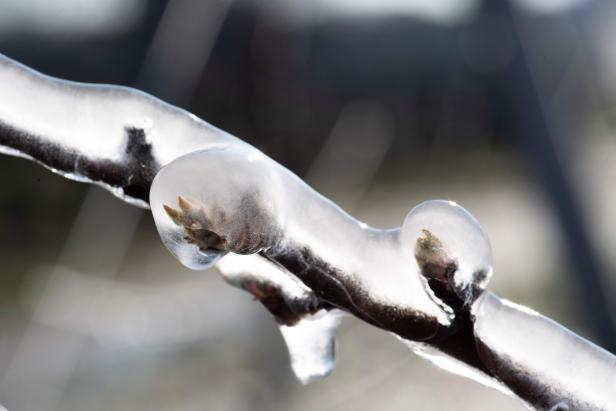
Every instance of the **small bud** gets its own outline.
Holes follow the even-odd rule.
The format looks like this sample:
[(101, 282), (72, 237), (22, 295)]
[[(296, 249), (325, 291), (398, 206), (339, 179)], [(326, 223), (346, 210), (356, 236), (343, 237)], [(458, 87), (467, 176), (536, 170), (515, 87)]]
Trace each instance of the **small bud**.
[(193, 206), (192, 203), (191, 203), (183, 197), (182, 196), (178, 196), (178, 203), (180, 207), (184, 212), (188, 212), (192, 210)]
[(165, 204), (163, 204), (163, 207), (166, 213), (172, 220), (175, 224), (179, 224), (180, 214), (180, 212)]
[(425, 277), (437, 280), (447, 284), (450, 280), (449, 275), (455, 271), (456, 263), (454, 259), (449, 256), (442, 243), (430, 230), (424, 228), (422, 230), (422, 236), (417, 239), (415, 246), (415, 257), (422, 273)]

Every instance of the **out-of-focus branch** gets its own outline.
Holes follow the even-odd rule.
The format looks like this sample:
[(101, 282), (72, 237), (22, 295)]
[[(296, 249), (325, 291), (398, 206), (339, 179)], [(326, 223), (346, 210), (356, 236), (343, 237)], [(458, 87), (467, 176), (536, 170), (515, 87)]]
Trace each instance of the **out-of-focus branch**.
[[(616, 357), (540, 315), (506, 302), (483, 290), (492, 271), (481, 252), (472, 248), (483, 240), (472, 225), (466, 226), (464, 213), (453, 206), (453, 219), (478, 240), (457, 243), (447, 230), (439, 232), (439, 219), (414, 220), (407, 218), (401, 230), (377, 230), (366, 227), (305, 186), (301, 180), (248, 145), (184, 111), (138, 91), (121, 87), (76, 84), (46, 77), (0, 55), (0, 144), (4, 153), (30, 158), (70, 178), (102, 185), (127, 202), (147, 208), (148, 196), (155, 175), (165, 189), (153, 211), (156, 219), (167, 218), (161, 233), (165, 242), (184, 263), (196, 269), (216, 263), (226, 281), (244, 289), (260, 300), (284, 327), (301, 327), (305, 320), (317, 325), (328, 312), (343, 310), (404, 339), (418, 353), (454, 371), (461, 367), (474, 378), (505, 387), (539, 409), (616, 409), (611, 399), (616, 378)], [(199, 197), (200, 183), (215, 180), (220, 191), (206, 201)], [(205, 151), (210, 154), (207, 171), (199, 161), (185, 162), (188, 153)], [(181, 171), (186, 178), (168, 190), (176, 163), (189, 167)], [(309, 348), (313, 351), (332, 352), (331, 339)], [(329, 372), (331, 364), (327, 363), (304, 378)], [(310, 332), (299, 334), (300, 338), (316, 338), (310, 326)], [(230, 152), (231, 158), (217, 158), (215, 152)], [(296, 341), (298, 336), (283, 332), (288, 341)], [(325, 327), (331, 331), (337, 322), (328, 320)], [(238, 257), (230, 253), (251, 254)]]

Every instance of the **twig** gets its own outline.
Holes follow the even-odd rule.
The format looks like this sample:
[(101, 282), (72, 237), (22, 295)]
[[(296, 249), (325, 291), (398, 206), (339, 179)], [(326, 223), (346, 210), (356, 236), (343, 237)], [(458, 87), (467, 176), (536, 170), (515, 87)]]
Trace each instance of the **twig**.
[[(336, 307), (407, 340), (414, 350), (440, 364), (447, 361), (464, 365), (474, 379), (499, 383), (539, 409), (616, 409), (613, 392), (616, 376), (616, 357), (536, 313), (484, 292), (492, 268), (481, 264), (471, 269), (458, 260), (444, 236), (428, 227), (418, 227), (411, 235), (406, 221), (401, 230), (382, 231), (366, 227), (308, 188), (301, 180), (248, 145), (188, 113), (138, 91), (122, 87), (85, 85), (49, 78), (0, 55), (0, 145), (4, 153), (30, 158), (70, 178), (102, 185), (126, 202), (147, 208), (149, 188), (165, 187), (153, 211), (158, 223), (166, 218), (161, 234), (172, 251), (180, 247), (193, 253), (188, 265), (196, 269), (216, 262), (225, 280), (246, 290), (265, 305), (280, 323), (289, 326)], [(203, 190), (199, 183), (213, 177), (215, 172), (217, 185), (206, 189), (213, 199), (192, 199), (190, 190)], [(192, 166), (192, 171), (183, 170), (188, 186), (175, 185), (173, 196), (168, 187), (174, 186), (171, 169)], [(207, 169), (202, 169), (192, 157), (208, 155)], [(323, 221), (335, 221), (334, 227), (324, 226)], [(229, 174), (229, 165), (241, 168)], [(239, 257), (229, 252), (252, 255)], [(301, 213), (288, 213), (300, 207)]]

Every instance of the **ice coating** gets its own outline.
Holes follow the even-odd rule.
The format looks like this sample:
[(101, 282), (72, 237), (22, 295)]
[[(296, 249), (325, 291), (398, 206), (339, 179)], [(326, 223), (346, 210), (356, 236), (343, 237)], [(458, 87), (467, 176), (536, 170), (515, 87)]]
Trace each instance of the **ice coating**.
[(343, 316), (342, 311), (323, 306), (316, 295), (296, 277), (281, 267), (264, 259), (230, 253), (219, 261), (217, 267), (227, 282), (250, 293), (267, 308), (279, 324), (279, 328), (287, 346), (292, 369), (297, 378), (305, 384), (325, 377), (330, 374), (335, 366), (335, 332)]
[[(524, 400), (540, 409), (613, 409), (612, 399), (616, 359), (612, 355), (535, 313), (502, 301), (492, 294), (479, 294), (485, 284), (481, 278), (468, 277), (471, 269), (456, 274), (449, 262), (458, 262), (449, 249), (461, 250), (429, 228), (413, 240), (400, 241), (400, 230), (374, 230), (346, 216), (340, 209), (320, 196), (292, 190), (289, 204), (295, 212), (279, 214), (275, 227), (284, 227), (288, 232), (277, 246), (261, 250), (260, 255), (241, 256), (213, 248), (199, 249), (194, 240), (181, 253), (194, 257), (194, 268), (208, 267), (219, 258), (217, 267), (227, 281), (248, 291), (269, 310), (280, 324), (301, 324), (319, 310), (332, 311), (334, 301), (368, 322), (403, 336), (416, 352), (454, 373), (458, 369), (457, 360), (505, 383)], [(187, 112), (139, 91), (123, 87), (81, 84), (48, 77), (0, 55), (0, 153), (31, 159), (68, 178), (100, 185), (128, 203), (147, 208), (148, 194), (153, 178), (160, 168), (180, 156), (195, 150), (250, 146)], [(304, 344), (303, 339), (331, 334), (324, 319), (322, 328), (298, 334), (305, 337), (286, 340), (290, 346), (297, 340), (301, 346), (289, 349), (310, 358), (318, 352), (304, 349), (330, 344)], [(174, 216), (181, 223), (190, 216), (194, 202), (177, 197), (168, 204), (167, 219), (176, 211), (189, 214)], [(561, 365), (568, 358), (582, 371), (579, 376)], [(269, 185), (283, 174), (277, 172), (259, 181)], [(194, 236), (202, 242), (216, 243), (216, 236)], [(421, 276), (404, 277), (412, 266), (421, 271)], [(286, 185), (297, 187), (297, 177), (283, 179)], [(595, 387), (588, 387), (596, 372), (600, 381)], [(545, 341), (558, 348), (553, 353), (546, 349)], [(418, 281), (427, 295), (422, 295), (415, 286)], [(477, 298), (472, 316), (468, 304)], [(424, 343), (410, 343), (412, 338), (423, 339)], [(469, 279), (477, 284), (468, 289)], [(314, 362), (328, 362), (325, 356)], [(187, 232), (175, 230), (185, 238)], [(457, 256), (467, 257), (465, 250)]]
[(475, 302), (473, 309), (475, 327), (474, 331), (482, 360), (497, 377), (538, 409), (570, 410), (616, 410), (616, 357), (545, 317), (529, 309), (498, 298), (490, 293), (486, 293)]
[(430, 345), (425, 343), (406, 340), (401, 340), (407, 347), (417, 355), (429, 361), (439, 367), (457, 375), (474, 380), (484, 385), (495, 389), (509, 396), (514, 396), (513, 392), (507, 388), (504, 384), (500, 382), (493, 377), (449, 355)]
[[(195, 150), (239, 145), (247, 146), (244, 142), (185, 111), (140, 91), (125, 87), (86, 84), (62, 80), (44, 75), (0, 54), (0, 153), (34, 160), (53, 171), (73, 180), (100, 185), (121, 199), (136, 206), (149, 208), (148, 198), (150, 185), (159, 168), (179, 156)], [(234, 256), (229, 256), (217, 269), (227, 281), (236, 286), (248, 283), (240, 281), (241, 276), (234, 276), (239, 270), (245, 275), (253, 271), (252, 277), (281, 281), (280, 269), (258, 256), (245, 256), (241, 262)], [(198, 250), (194, 245), (175, 240), (177, 255), (194, 269), (206, 268), (220, 260), (224, 253), (208, 250)], [(297, 307), (315, 298), (309, 293), (310, 299), (295, 295)], [(305, 293), (301, 288), (284, 286), (283, 291)]]
[[(434, 335), (440, 325), (449, 325), (450, 315), (426, 291), (412, 253), (400, 246), (400, 230), (377, 230), (357, 221), (306, 185), (302, 180), (255, 149), (238, 147), (189, 153), (164, 167), (155, 178), (150, 193), (153, 216), (163, 241), (178, 258), (189, 266), (193, 259), (179, 253), (183, 242), (197, 245), (197, 249), (244, 254), (259, 253), (285, 267), (311, 289), (319, 289), (322, 300), (358, 316), (373, 325), (392, 330), (405, 338), (426, 339)], [(211, 232), (217, 239), (213, 243)], [(184, 215), (192, 216), (185, 221)]]
[[(578, 337), (570, 338), (565, 334), (551, 339), (550, 323), (533, 324), (534, 319), (521, 316), (519, 327), (498, 309), (491, 309), (503, 303), (484, 289), (492, 273), (490, 244), (480, 225), (466, 210), (452, 202), (437, 200), (420, 204), (410, 212), (400, 230), (378, 230), (359, 222), (311, 189), (293, 174), (254, 149), (229, 148), (191, 153), (172, 162), (157, 175), (151, 190), (151, 202), (154, 218), (162, 236), (171, 229), (183, 236), (184, 241), (232, 255), (258, 253), (300, 280), (315, 297), (317, 307), (341, 309), (400, 337), (416, 352), (440, 366), (506, 392), (513, 391), (529, 404), (542, 408), (547, 405), (560, 407), (592, 404), (581, 390), (568, 391), (556, 399), (550, 389), (552, 383), (557, 384), (549, 375), (509, 359), (509, 355), (532, 358), (524, 352), (544, 347), (534, 336), (544, 335), (551, 344), (563, 343), (566, 348), (547, 362), (554, 364), (566, 357), (566, 350), (579, 346), (587, 347), (592, 356), (605, 356), (604, 375), (609, 377), (615, 368), (613, 356), (596, 352), (597, 348)], [(288, 343), (295, 369), (301, 380), (309, 380), (326, 368), (332, 334), (326, 326), (308, 322), (322, 311), (308, 311), (295, 322), (300, 328), (282, 330)], [(514, 347), (505, 338), (512, 332), (518, 336)], [(501, 334), (506, 341), (491, 341), (492, 334)], [(599, 396), (603, 401), (610, 396), (602, 388)], [(264, 296), (263, 287), (258, 287), (257, 298)], [(534, 385), (519, 385), (519, 381), (532, 381)], [(289, 282), (290, 278), (275, 280), (271, 283)], [(487, 324), (496, 330), (484, 332)]]
[(220, 272), (225, 281), (252, 294), (255, 299), (260, 301), (270, 312), (279, 324), (292, 326), (299, 322), (305, 316), (313, 314), (320, 310), (324, 309), (317, 296), (296, 277), (281, 267), (263, 258), (229, 253), (219, 261), (216, 267)]
[(293, 326), (280, 325), (280, 330), (288, 348), (292, 369), (295, 375), (302, 383), (306, 384), (325, 377), (329, 375), (335, 367), (335, 332), (344, 314), (341, 310), (321, 310), (313, 314), (307, 315)]
[[(200, 264), (202, 254), (223, 256), (228, 250), (240, 254), (253, 254), (267, 246), (268, 238), (273, 237), (276, 227), (266, 215), (268, 205), (272, 204), (272, 200), (265, 199), (259, 174), (246, 173), (243, 164), (209, 164), (209, 156), (225, 156), (229, 149), (215, 149), (207, 151), (206, 165), (198, 160), (201, 158), (193, 153), (186, 156), (197, 161), (184, 161), (177, 167), (175, 161), (172, 166), (163, 168), (155, 178), (150, 194), (150, 202), (157, 205), (152, 211), (162, 241), (174, 255), (187, 267), (195, 269), (207, 268), (217, 262), (215, 258), (210, 260), (208, 264)], [(253, 149), (242, 149), (246, 156), (245, 161), (256, 162), (264, 155)], [(209, 187), (217, 187), (217, 196), (212, 196)], [(213, 224), (218, 224), (219, 230), (211, 230)], [(260, 208), (253, 205), (258, 202), (264, 206)]]
[(99, 184), (130, 204), (147, 207), (148, 190), (154, 176), (160, 167), (181, 155), (199, 149), (245, 144), (240, 140), (189, 113), (142, 92), (126, 87), (77, 83), (53, 78), (37, 72), (0, 54), (0, 147), (0, 153), (34, 159), (53, 171), (75, 180)]
[[(56, 79), (37, 72), (0, 54), (0, 153), (34, 160), (69, 179), (98, 184), (125, 201), (141, 207), (149, 207), (148, 194), (152, 179), (162, 166), (180, 155), (199, 149), (216, 148), (247, 144), (187, 112), (137, 90), (117, 86), (84, 84)], [(230, 256), (217, 268), (225, 280), (238, 287), (257, 283), (245, 281), (247, 275), (272, 284), (280, 281), (281, 298), (286, 296), (299, 313), (294, 315), (294, 322), (306, 313), (301, 309), (302, 304), (315, 305), (314, 296), (305, 288), (288, 286), (280, 269), (258, 256), (246, 256), (240, 263), (235, 256)], [(195, 269), (203, 269), (217, 262), (225, 253), (209, 250), (199, 250), (193, 245), (175, 239), (177, 257)], [(267, 308), (271, 309), (276, 300), (272, 297)]]
[(490, 243), (479, 223), (469, 212), (454, 202), (441, 200), (434, 200), (420, 204), (407, 215), (402, 228), (402, 239), (403, 247), (414, 252), (420, 270), (428, 277), (440, 282), (447, 283), (458, 296), (469, 305), (486, 287), (492, 275), (492, 256)]

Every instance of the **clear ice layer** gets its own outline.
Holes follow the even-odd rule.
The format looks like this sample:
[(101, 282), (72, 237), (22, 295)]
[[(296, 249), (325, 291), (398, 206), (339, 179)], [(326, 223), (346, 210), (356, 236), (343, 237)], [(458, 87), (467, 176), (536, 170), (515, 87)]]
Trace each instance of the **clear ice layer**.
[(232, 285), (249, 291), (259, 289), (276, 288), (276, 293), (293, 312), (289, 318), (276, 318), (279, 323), (287, 321), (293, 325), (278, 324), (288, 349), (292, 370), (298, 379), (305, 384), (325, 377), (330, 374), (335, 366), (335, 332), (344, 314), (342, 311), (334, 309), (328, 310), (315, 308), (318, 302), (314, 293), (293, 275), (279, 266), (264, 259), (258, 259), (253, 256), (246, 256), (230, 253), (220, 260), (217, 266), (225, 280)]
[[(226, 281), (261, 297), (277, 296), (287, 309), (281, 329), (289, 348), (293, 370), (303, 382), (328, 374), (334, 365), (334, 333), (341, 311), (316, 309), (322, 302), (331, 302), (372, 324), (404, 336), (412, 350), (447, 369), (492, 385), (492, 379), (467, 370), (465, 365), (435, 349), (429, 340), (441, 329), (455, 326), (459, 311), (448, 307), (432, 287), (451, 288), (465, 304), (472, 304), (472, 326), (480, 357), (495, 377), (541, 409), (615, 410), (616, 357), (534, 312), (501, 300), (489, 293), (480, 294), (493, 274), (489, 242), (475, 219), (455, 203), (440, 201), (423, 203), (410, 212), (400, 229), (384, 230), (373, 229), (347, 215), (341, 209), (306, 186), (299, 178), (245, 143), (189, 113), (139, 91), (123, 87), (82, 84), (50, 78), (0, 55), (0, 153), (31, 159), (70, 179), (98, 184), (128, 203), (147, 207), (148, 191), (155, 174), (165, 165), (150, 193), (155, 221), (163, 242), (181, 262), (193, 269), (205, 269), (216, 263)], [(258, 252), (263, 255), (237, 256)]]
[(592, 343), (578, 336), (551, 320), (525, 307), (500, 299), (488, 291), (474, 304), (473, 313), (475, 320), (474, 333), (484, 361), (497, 377), (512, 387), (523, 388), (538, 398), (534, 406), (540, 409), (573, 410), (598, 410), (611, 411), (616, 410), (616, 357)]
[[(187, 112), (140, 91), (127, 87), (87, 84), (61, 80), (41, 74), (0, 54), (0, 153), (33, 159), (54, 171), (74, 180), (99, 184), (127, 202), (144, 207), (148, 204), (143, 198), (119, 187), (123, 184), (130, 185), (140, 172), (147, 176), (141, 186), (149, 186), (151, 179), (161, 166), (184, 154), (201, 149), (246, 144), (240, 140)], [(119, 171), (111, 181), (105, 177)], [(138, 156), (147, 156), (146, 161)], [(135, 145), (135, 135), (139, 138)]]
[[(127, 193), (116, 181), (107, 181), (102, 174), (98, 178), (84, 174), (79, 166), (86, 163), (103, 165), (108, 168), (135, 162), (128, 153), (131, 144), (127, 130), (134, 129), (143, 131), (144, 145), (150, 149), (154, 161), (150, 164), (152, 177), (164, 165), (182, 155), (196, 150), (247, 145), (240, 140), (185, 111), (137, 90), (117, 86), (84, 84), (56, 79), (37, 72), (0, 54), (0, 126), (5, 135), (18, 135), (19, 141), (0, 141), (0, 153), (31, 159), (72, 180), (98, 184), (123, 200), (137, 206), (148, 207), (148, 203)], [(262, 278), (274, 281), (282, 287), (291, 304), (297, 306), (313, 303), (314, 296), (300, 281), (287, 274), (280, 274), (281, 269), (257, 256), (246, 256), (238, 266), (236, 256), (229, 256), (218, 268), (225, 279), (237, 287), (242, 276), (235, 276), (239, 267), (249, 266), (251, 270)], [(177, 258), (192, 269), (205, 269), (219, 261), (227, 253), (211, 249), (202, 249), (183, 240), (184, 234), (174, 228), (162, 237), (167, 247), (173, 250)], [(308, 320), (306, 328), (315, 329), (316, 324), (329, 324), (326, 319), (337, 316), (319, 314), (319, 320)], [(55, 152), (58, 158), (42, 158), (38, 149)], [(305, 370), (302, 378), (314, 379)], [(330, 358), (322, 363), (335, 364), (334, 359)], [(297, 354), (302, 350), (292, 349)]]
[(292, 326), (283, 325), (279, 327), (288, 349), (292, 369), (297, 378), (304, 384), (326, 377), (332, 372), (335, 366), (335, 352), (336, 348), (335, 333), (344, 314), (341, 310), (334, 310), (326, 311), (322, 310), (314, 314), (307, 315), (296, 324)]
[(509, 396), (514, 395), (507, 387), (497, 380), (459, 360), (446, 354), (439, 350), (425, 343), (417, 342), (398, 338), (401, 342), (409, 348), (412, 352), (439, 367), (452, 373), (475, 381), (487, 386), (498, 390)]
[[(609, 409), (610, 385), (616, 381), (614, 357), (544, 318), (531, 314), (525, 309), (508, 305), (484, 290), (493, 272), (490, 244), (479, 223), (465, 210), (453, 202), (437, 200), (420, 204), (409, 213), (400, 229), (379, 230), (357, 221), (314, 191), (293, 174), (254, 149), (228, 148), (191, 153), (172, 162), (157, 175), (151, 191), (151, 201), (154, 218), (162, 234), (171, 228), (189, 237), (187, 241), (205, 245), (212, 243), (210, 233), (217, 235), (216, 248), (231, 253), (259, 253), (288, 270), (317, 294), (318, 298), (402, 337), (415, 352), (442, 367), (508, 393), (509, 389), (539, 408), (568, 407), (575, 409)], [(323, 375), (331, 363), (327, 360), (332, 346), (331, 331), (306, 314), (296, 327), (283, 327), (282, 331), (288, 343), (294, 368), (300, 379), (308, 382), (312, 375)], [(462, 357), (486, 372), (477, 371), (436, 347), (452, 338), (443, 348), (454, 353), (457, 335), (464, 339), (468, 350)], [(588, 382), (595, 370), (598, 384), (581, 383), (566, 373), (567, 363), (582, 370)]]
[[(228, 148), (200, 151), (185, 155), (165, 166), (156, 176), (150, 192), (150, 201), (155, 222), (163, 241), (177, 258), (190, 267), (198, 257), (197, 250), (210, 248), (241, 254), (262, 253), (284, 265), (296, 261), (303, 266), (291, 270), (305, 283), (323, 280), (330, 283), (332, 296), (334, 305), (340, 306), (385, 329), (389, 320), (402, 327), (406, 327), (400, 319), (392, 318), (391, 312), (399, 312), (409, 316), (410, 324), (417, 322), (418, 328), (408, 327), (408, 337), (429, 338), (440, 324), (449, 324), (450, 317), (426, 292), (412, 249), (401, 247), (399, 230), (378, 230), (356, 220), (305, 184), (302, 180), (263, 154), (252, 148)], [(192, 254), (184, 254), (184, 243), (196, 244)]]
[[(472, 293), (485, 289), (492, 275), (492, 255), (490, 243), (485, 233), (477, 220), (467, 211), (452, 201), (432, 200), (423, 203), (417, 206), (407, 215), (402, 228), (402, 242), (404, 249), (415, 250), (418, 260), (427, 260), (425, 264), (453, 264), (451, 272), (453, 278), (452, 287), (463, 300), (472, 300)], [(417, 246), (422, 241), (429, 243), (422, 250), (417, 251)], [(452, 281), (449, 277), (443, 281)]]

